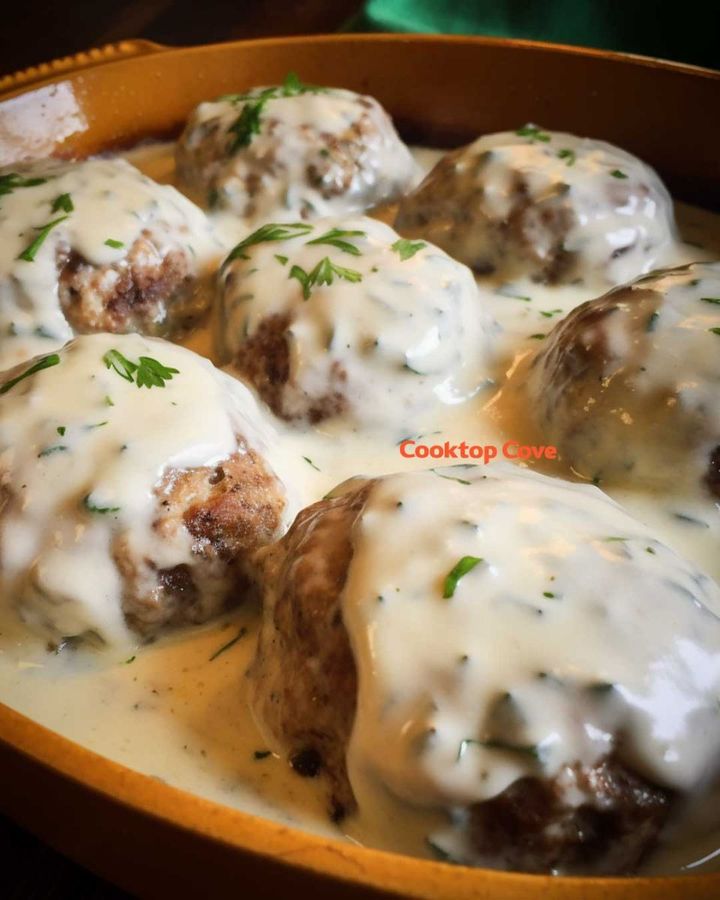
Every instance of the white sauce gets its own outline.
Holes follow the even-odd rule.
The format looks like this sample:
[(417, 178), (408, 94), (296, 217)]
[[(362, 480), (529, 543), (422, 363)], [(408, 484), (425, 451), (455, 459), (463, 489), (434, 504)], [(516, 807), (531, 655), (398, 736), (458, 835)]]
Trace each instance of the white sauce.
[[(3, 701), (28, 716), (110, 758), (217, 801), (311, 831), (342, 836), (326, 819), (317, 783), (291, 775), (285, 762), (274, 756), (256, 760), (252, 752), (266, 749), (248, 712), (243, 674), (252, 655), (258, 616), (257, 609), (246, 608), (207, 627), (179, 633), (137, 650), (133, 659), (123, 651), (94, 655), (92, 649), (53, 655), (18, 622), (15, 611), (0, 611), (0, 690)], [(428, 441), (460, 440), (501, 446), (509, 437), (528, 442), (544, 443), (529, 423), (521, 390), (527, 353), (539, 345), (530, 335), (547, 332), (561, 316), (595, 293), (582, 285), (549, 289), (521, 279), (506, 285), (498, 279), (482, 279), (479, 288), (492, 315), (504, 329), (495, 342), (503, 362), (498, 367), (498, 388), (491, 398), (482, 393), (466, 403), (418, 420), (417, 431), (429, 433)], [(287, 481), (298, 486), (302, 506), (322, 496), (334, 485), (352, 475), (427, 468), (426, 460), (401, 460), (394, 436), (373, 435), (324, 426), (310, 433), (287, 429), (278, 423), (281, 439), (272, 443)], [(720, 513), (707, 496), (696, 490), (675, 498), (632, 487), (611, 492), (656, 537), (719, 580)], [(393, 803), (376, 813), (345, 822), (351, 840), (427, 856), (426, 834), (447, 822), (442, 816), (410, 812), (405, 804)], [(671, 847), (662, 847), (644, 867), (649, 872), (720, 869), (714, 852), (720, 845), (715, 803), (705, 816), (696, 816)], [(679, 212), (681, 232), (707, 248), (674, 248), (664, 263), (720, 256), (720, 230), (716, 216), (688, 208)], [(169, 150), (149, 147), (132, 153), (133, 161), (159, 180), (170, 180)], [(246, 235), (251, 228), (224, 216), (218, 230), (227, 249)], [(186, 343), (210, 354), (208, 330), (191, 335)], [(248, 628), (248, 635), (211, 661), (211, 657), (237, 634), (241, 625)], [(569, 477), (561, 461), (543, 464), (548, 474)], [(697, 523), (677, 518), (676, 513), (689, 514)]]
[[(323, 219), (299, 228), (288, 238), (245, 247), (242, 257), (226, 266), (220, 280), (221, 299), (218, 329), (224, 358), (231, 365), (245, 341), (254, 337), (262, 323), (272, 316), (288, 316), (289, 380), (282, 394), (282, 413), (288, 418), (306, 418), (309, 407), (338, 391), (349, 407), (342, 417), (356, 426), (383, 427), (401, 438), (422, 415), (442, 404), (464, 403), (489, 382), (492, 336), (497, 330), (469, 270), (426, 242), (400, 247), (399, 235), (384, 223), (363, 216), (347, 219)], [(325, 264), (330, 284), (311, 278)], [(292, 273), (300, 269), (312, 281), (305, 287)], [(322, 243), (312, 243), (340, 231), (344, 235)]]
[[(123, 543), (122, 555), (138, 568), (149, 558), (159, 569), (192, 563), (191, 535), (182, 529), (171, 535), (153, 529), (159, 502), (154, 492), (165, 470), (210, 466), (237, 452), (240, 438), (265, 456), (275, 437), (247, 388), (190, 351), (166, 342), (134, 335), (99, 335), (80, 336), (60, 351), (58, 364), (33, 374), (10, 389), (0, 401), (0, 471), (6, 495), (0, 518), (0, 593), (3, 605), (15, 606), (26, 623), (54, 641), (92, 631), (109, 645), (130, 640), (122, 615), (123, 582), (114, 559), (117, 540)], [(141, 357), (151, 357), (177, 372), (161, 387), (140, 387), (106, 366), (103, 357), (112, 349), (136, 364)]]
[[(115, 158), (89, 160), (79, 163), (44, 162), (12, 169), (24, 179), (46, 179), (40, 184), (16, 188), (0, 198), (0, 371), (35, 355), (57, 349), (74, 335), (62, 311), (58, 296), (58, 251), (74, 250), (90, 263), (99, 266), (119, 264), (145, 229), (150, 229), (161, 253), (179, 243), (188, 249), (197, 262), (198, 274), (218, 260), (220, 250), (205, 215), (186, 198), (171, 186), (159, 186), (124, 160)], [(51, 229), (31, 261), (17, 258), (39, 234), (38, 230), (57, 220), (57, 225)], [(73, 208), (68, 214), (61, 206), (53, 211), (55, 201), (67, 193)], [(123, 245), (113, 247), (105, 243), (108, 239)]]

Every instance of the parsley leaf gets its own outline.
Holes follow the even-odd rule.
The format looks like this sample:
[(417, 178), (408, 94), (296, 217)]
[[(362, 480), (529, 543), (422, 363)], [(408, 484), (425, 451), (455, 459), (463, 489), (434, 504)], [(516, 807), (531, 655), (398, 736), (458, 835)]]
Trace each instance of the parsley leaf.
[(41, 370), (52, 367), (60, 363), (60, 358), (58, 354), (54, 353), (42, 358), (35, 363), (22, 373), (14, 378), (4, 383), (0, 388), (0, 395), (7, 393), (10, 389), (23, 380)]
[(519, 136), (526, 137), (532, 141), (551, 142), (551, 135), (543, 131), (540, 127), (530, 123), (516, 130), (515, 134)]
[(62, 211), (69, 214), (74, 211), (74, 205), (69, 193), (65, 193), (60, 195), (53, 201), (51, 209), (53, 213)]
[(324, 257), (309, 273), (297, 265), (293, 265), (290, 271), (289, 278), (298, 280), (302, 286), (304, 299), (308, 300), (314, 287), (322, 285), (333, 285), (335, 275), (342, 279), (354, 283), (360, 282), (362, 278), (361, 272), (342, 267), (332, 262), (328, 257)]
[(254, 135), (260, 133), (260, 115), (269, 98), (262, 98), (258, 100), (247, 100), (239, 116), (232, 125), (227, 129), (234, 137), (229, 146), (229, 152), (233, 154), (243, 148), (249, 146)]
[(223, 268), (236, 259), (250, 259), (245, 252), (247, 248), (261, 243), (277, 241), (304, 236), (312, 232), (314, 226), (299, 222), (286, 224), (268, 223), (262, 226), (245, 238), (234, 247), (223, 263)]
[(104, 241), (105, 245), (114, 249), (120, 249), (125, 246), (124, 242), (111, 238), (109, 238)]
[(9, 173), (4, 175), (0, 176), (0, 196), (11, 194), (15, 190), (19, 188), (25, 188), (40, 185), (46, 183), (48, 179), (43, 177), (25, 178), (17, 173)]
[(625, 173), (618, 169), (615, 169), (610, 172), (611, 176), (617, 179), (626, 179), (629, 177)]
[(175, 374), (180, 373), (177, 369), (168, 367), (151, 357), (141, 356), (137, 364), (128, 359), (117, 350), (112, 349), (102, 356), (106, 367), (113, 370), (124, 379), (130, 382), (135, 382), (138, 388), (145, 387), (149, 389), (153, 387), (165, 387), (165, 381), (171, 380)]
[(561, 159), (565, 160), (566, 165), (569, 167), (573, 166), (576, 160), (576, 153), (571, 149), (567, 148), (563, 148), (558, 151), (557, 156)]
[(26, 261), (33, 262), (38, 251), (46, 239), (52, 229), (68, 218), (67, 214), (54, 220), (39, 228), (33, 229), (39, 232), (36, 238), (18, 255), (17, 259)]
[(406, 239), (400, 239), (391, 245), (391, 250), (397, 253), (400, 257), (401, 262), (411, 258), (422, 249), (427, 246), (426, 242), (420, 241), (413, 241)]
[(367, 232), (359, 230), (345, 230), (336, 228), (332, 228), (324, 234), (319, 237), (306, 242), (309, 245), (320, 245), (325, 244), (333, 246), (342, 251), (357, 256), (361, 255), (360, 250), (354, 245), (343, 238), (356, 236), (365, 237)]
[(459, 581), (463, 577), (483, 561), (481, 558), (470, 556), (463, 556), (448, 574), (444, 580), (443, 591), (443, 598), (446, 599), (453, 597)]
[(707, 303), (720, 305), (720, 297), (701, 297), (700, 300)]

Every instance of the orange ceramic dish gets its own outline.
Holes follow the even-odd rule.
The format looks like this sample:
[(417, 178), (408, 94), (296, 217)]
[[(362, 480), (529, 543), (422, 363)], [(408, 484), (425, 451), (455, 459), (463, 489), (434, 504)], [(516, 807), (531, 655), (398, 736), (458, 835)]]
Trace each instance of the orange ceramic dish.
[[(532, 119), (549, 128), (603, 136), (656, 166), (677, 198), (720, 209), (720, 123), (714, 114), (720, 95), (720, 74), (691, 67), (613, 54), (521, 42), (466, 38), (386, 36), (341, 36), (270, 40), (170, 50), (137, 40), (52, 63), (0, 80), (0, 165), (31, 157), (88, 155), (176, 133), (191, 109), (202, 100), (254, 85), (278, 82), (292, 68), (309, 81), (336, 85), (375, 95), (392, 114), (406, 139), (445, 147)], [(649, 900), (653, 898), (710, 898), (720, 895), (720, 876), (705, 875), (676, 878), (590, 879), (531, 876), (471, 869), (398, 856), (317, 837), (198, 798), (102, 758), (0, 705), (0, 808), (74, 859), (141, 896), (218, 896), (232, 890), (257, 898), (309, 893), (316, 897), (517, 898), (540, 895), (550, 898)]]

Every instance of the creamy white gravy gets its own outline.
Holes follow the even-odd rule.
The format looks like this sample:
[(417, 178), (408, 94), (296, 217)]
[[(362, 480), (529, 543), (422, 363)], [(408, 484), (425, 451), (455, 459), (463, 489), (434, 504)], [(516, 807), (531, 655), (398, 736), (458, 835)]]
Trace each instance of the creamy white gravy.
[[(101, 654), (91, 649), (50, 654), (43, 641), (31, 638), (14, 613), (1, 616), (0, 680), (2, 700), (22, 713), (103, 755), (171, 784), (232, 806), (308, 830), (342, 837), (340, 829), (326, 821), (316, 784), (293, 775), (285, 762), (269, 754), (247, 710), (244, 673), (252, 655), (258, 619), (258, 610), (247, 606), (209, 626), (172, 635), (147, 646)], [(458, 440), (501, 447), (506, 440), (543, 443), (529, 422), (518, 393), (526, 357), (561, 316), (593, 294), (579, 287), (545, 288), (523, 280), (504, 285), (485, 280), (479, 285), (492, 314), (504, 329), (496, 341), (500, 360), (495, 388), (460, 406), (417, 420), (414, 436), (425, 435), (428, 443)], [(280, 425), (284, 475), (299, 487), (301, 505), (314, 501), (348, 476), (427, 468), (427, 460), (401, 458), (396, 436), (369, 435), (329, 424), (310, 432), (293, 431)], [(720, 579), (720, 511), (701, 492), (670, 496), (623, 488), (610, 494), (647, 525), (650, 532), (716, 579)], [(345, 823), (350, 840), (427, 856), (426, 835), (439, 825), (437, 816), (409, 815), (395, 805), (383, 822), (358, 819)], [(648, 872), (719, 869), (720, 832), (698, 813), (670, 849), (661, 847), (645, 867)], [(704, 247), (685, 246), (671, 262), (720, 257), (720, 229), (717, 216), (682, 206), (677, 211), (682, 234)], [(171, 147), (153, 146), (134, 151), (128, 157), (149, 175), (165, 182), (172, 179)], [(228, 248), (247, 233), (247, 228), (225, 216), (217, 230)], [(211, 355), (209, 331), (193, 334), (185, 344)], [(543, 468), (549, 474), (567, 476), (560, 462), (545, 461)]]

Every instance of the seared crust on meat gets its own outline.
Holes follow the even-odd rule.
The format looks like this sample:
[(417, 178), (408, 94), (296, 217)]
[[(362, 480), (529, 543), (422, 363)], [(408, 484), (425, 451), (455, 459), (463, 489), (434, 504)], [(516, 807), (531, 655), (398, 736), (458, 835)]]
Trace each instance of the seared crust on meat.
[(260, 322), (256, 330), (241, 346), (234, 360), (234, 367), (242, 377), (254, 386), (262, 398), (277, 416), (289, 420), (301, 419), (313, 424), (341, 414), (347, 409), (348, 402), (343, 390), (347, 376), (341, 365), (336, 360), (331, 367), (328, 389), (318, 396), (306, 396), (303, 404), (288, 403), (287, 388), (294, 394), (303, 392), (291, 377), (290, 368), (289, 329), (291, 325), (290, 315), (273, 315)]
[(258, 719), (276, 742), (280, 743), (291, 761), (311, 755), (319, 759), (320, 769), (329, 786), (331, 816), (336, 819), (355, 808), (355, 800), (347, 776), (345, 753), (354, 720), (356, 697), (356, 669), (339, 601), (353, 551), (351, 536), (353, 525), (364, 506), (373, 484), (372, 480), (336, 498), (319, 501), (301, 512), (283, 540), (257, 554), (264, 594), (265, 614), (256, 655), (248, 674), (252, 687), (252, 702)]
[(195, 261), (188, 248), (177, 242), (170, 243), (147, 229), (132, 245), (123, 259), (110, 265), (100, 266), (91, 264), (77, 252), (61, 248), (58, 254), (59, 276), (59, 298), (64, 314), (76, 333), (87, 333), (105, 331), (116, 333), (136, 331), (151, 335), (177, 334), (186, 331), (198, 321), (207, 310), (209, 291), (203, 297), (199, 295)]
[[(630, 772), (621, 762), (611, 756), (602, 759), (591, 768), (574, 767), (551, 781), (534, 778), (524, 778), (517, 781), (496, 797), (473, 806), (470, 811), (470, 833), (473, 846), (495, 866), (526, 872), (580, 871), (586, 874), (625, 874), (634, 871), (648, 848), (654, 844), (670, 810), (671, 794)], [(569, 782), (584, 798), (577, 806), (563, 801), (562, 794)]]
[(149, 634), (160, 626), (203, 622), (254, 590), (254, 582), (249, 570), (249, 557), (256, 550), (272, 541), (281, 526), (285, 500), (278, 481), (257, 453), (241, 444), (241, 450), (217, 466), (168, 471), (157, 488), (158, 512), (153, 528), (164, 538), (171, 539), (185, 531), (191, 544), (193, 563), (162, 569), (149, 557), (139, 562), (120, 537), (114, 544), (114, 557), (125, 583), (123, 610), (129, 626), (143, 634)]

